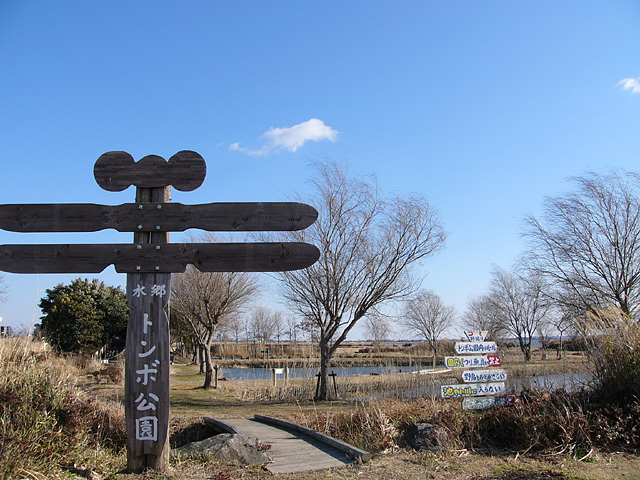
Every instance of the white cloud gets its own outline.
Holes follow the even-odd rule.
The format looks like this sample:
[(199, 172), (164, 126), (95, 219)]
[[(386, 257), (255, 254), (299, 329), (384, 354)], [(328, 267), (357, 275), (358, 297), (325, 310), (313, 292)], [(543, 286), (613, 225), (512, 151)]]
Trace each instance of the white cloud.
[(625, 90), (629, 90), (635, 94), (640, 93), (640, 77), (634, 78), (625, 78), (619, 81), (617, 85), (622, 87)]
[(280, 151), (296, 152), (301, 147), (308, 141), (317, 141), (328, 140), (335, 143), (338, 132), (318, 119), (313, 118), (305, 122), (289, 127), (276, 128), (272, 127), (259, 138), (264, 140), (263, 145), (259, 148), (250, 148), (240, 146), (238, 142), (234, 143), (229, 146), (230, 150), (242, 152), (255, 156), (267, 156), (272, 153)]

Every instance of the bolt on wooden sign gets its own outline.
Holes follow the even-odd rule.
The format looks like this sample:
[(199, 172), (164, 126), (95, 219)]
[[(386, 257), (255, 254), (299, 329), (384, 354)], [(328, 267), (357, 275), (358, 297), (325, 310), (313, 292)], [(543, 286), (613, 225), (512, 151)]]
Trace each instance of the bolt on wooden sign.
[(182, 191), (193, 191), (203, 183), (206, 173), (206, 164), (200, 155), (192, 151), (180, 151), (167, 161), (156, 155), (146, 156), (137, 162), (125, 151), (103, 153), (94, 165), (94, 176), (98, 184), (107, 191), (122, 191), (132, 185), (137, 186), (135, 203), (114, 206), (90, 204), (46, 204), (0, 205), (0, 229), (17, 232), (90, 232), (108, 229), (134, 233), (134, 244), (114, 244), (0, 245), (0, 270), (15, 273), (99, 273), (112, 263), (118, 273), (127, 273), (127, 297), (131, 310), (127, 331), (125, 361), (125, 412), (128, 438), (127, 455), (129, 471), (139, 471), (149, 467), (162, 472), (168, 467), (169, 383), (169, 328), (166, 310), (171, 295), (171, 273), (183, 273), (189, 264), (204, 272), (266, 272), (295, 270), (311, 266), (319, 257), (319, 250), (313, 245), (297, 242), (251, 243), (193, 243), (169, 244), (169, 232), (196, 228), (209, 231), (284, 231), (301, 230), (313, 224), (319, 213), (311, 206), (293, 202), (263, 203), (212, 203), (201, 205), (170, 204), (170, 186)]
[[(505, 381), (507, 377), (506, 371), (502, 369), (489, 369), (487, 370), (465, 370), (462, 374), (464, 384), (446, 385), (441, 386), (441, 397), (446, 398), (463, 398), (462, 409), (480, 409), (513, 404), (513, 396), (506, 396)], [(471, 354), (467, 356), (445, 357), (445, 365), (449, 368), (475, 368), (498, 367), (502, 365), (501, 360), (497, 353), (497, 346), (495, 342), (484, 342), (488, 331), (465, 331), (468, 342), (456, 342), (455, 349), (457, 354)], [(475, 355), (482, 352), (486, 355)]]

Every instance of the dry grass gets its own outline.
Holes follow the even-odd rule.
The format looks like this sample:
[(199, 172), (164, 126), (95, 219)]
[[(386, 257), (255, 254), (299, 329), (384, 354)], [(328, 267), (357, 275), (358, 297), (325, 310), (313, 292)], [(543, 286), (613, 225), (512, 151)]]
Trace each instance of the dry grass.
[(412, 480), (599, 480), (636, 479), (640, 466), (640, 458), (623, 455), (596, 456), (589, 462), (581, 462), (564, 458), (548, 458), (544, 457), (475, 455), (463, 451), (441, 455), (427, 454), (401, 450), (391, 454), (379, 455), (366, 464), (356, 464), (344, 468), (302, 472), (291, 474), (273, 474), (258, 467), (242, 467), (206, 460), (183, 459), (172, 463), (168, 476), (161, 476), (150, 473), (143, 475), (131, 475), (117, 473), (109, 477), (114, 480), (188, 480), (294, 480), (390, 480), (395, 479)]
[(73, 363), (51, 354), (42, 344), (32, 342), (25, 338), (13, 338), (0, 341), (0, 429), (0, 478), (11, 478), (19, 471), (21, 476), (49, 475), (54, 475), (68, 469), (98, 471), (116, 461), (125, 441), (123, 407), (119, 404), (99, 401), (86, 395), (77, 388), (78, 369)]
[(637, 402), (640, 397), (640, 331), (640, 325), (636, 319), (631, 318), (615, 307), (611, 306), (606, 308), (596, 308), (585, 317), (579, 324), (584, 340), (588, 346), (588, 351), (596, 379), (596, 390), (600, 397), (608, 403), (623, 405), (631, 401)]
[[(303, 394), (312, 397), (316, 380), (292, 380), (286, 388), (281, 380), (275, 388), (270, 382), (221, 382), (218, 391), (198, 388), (202, 381), (194, 366), (171, 368), (171, 443), (175, 446), (208, 434), (201, 417), (247, 417), (257, 413), (294, 420), (379, 454), (371, 463), (343, 469), (297, 474), (293, 476), (273, 475), (259, 468), (245, 468), (198, 460), (172, 460), (170, 479), (263, 479), (267, 478), (334, 479), (368, 478), (373, 480), (404, 479), (530, 480), (548, 478), (620, 478), (623, 473), (636, 474), (640, 466), (637, 456), (603, 455), (607, 447), (637, 449), (639, 411), (611, 408), (590, 411), (584, 399), (543, 394), (524, 397), (516, 408), (473, 414), (460, 411), (458, 402), (441, 402), (436, 397), (405, 402), (401, 400), (315, 403), (301, 400)], [(73, 449), (53, 451), (53, 444), (36, 445), (31, 431), (20, 444), (28, 444), (32, 451), (19, 451), (7, 434), (6, 425), (16, 425), (17, 408), (26, 402), (9, 402), (0, 413), (1, 454), (22, 460), (8, 467), (0, 461), (1, 477), (62, 478), (72, 473), (90, 478), (105, 477), (122, 480), (167, 478), (150, 473), (140, 476), (117, 473), (124, 465), (121, 431), (123, 388), (121, 383), (97, 383), (95, 376), (88, 375), (97, 365), (53, 356), (36, 344), (10, 346), (6, 343), (0, 346), (0, 364), (13, 384), (0, 377), (0, 395), (6, 395), (21, 382), (40, 386), (43, 390), (64, 392), (43, 409), (31, 403), (30, 415), (49, 413), (37, 421), (39, 435), (61, 440)], [(439, 455), (411, 452), (403, 448), (402, 435), (415, 422), (435, 423), (450, 432), (446, 453)], [(428, 376), (392, 375), (386, 376), (366, 376), (338, 379), (340, 390), (364, 397), (373, 392), (390, 388), (406, 389), (412, 382), (440, 382)], [(524, 376), (532, 371), (561, 372), (584, 368), (584, 357), (570, 356), (566, 361), (540, 360), (525, 365), (514, 354), (508, 362)], [(68, 414), (69, 422), (51, 413), (57, 409)], [(27, 398), (34, 394), (20, 393)], [(493, 456), (499, 450), (503, 455)]]

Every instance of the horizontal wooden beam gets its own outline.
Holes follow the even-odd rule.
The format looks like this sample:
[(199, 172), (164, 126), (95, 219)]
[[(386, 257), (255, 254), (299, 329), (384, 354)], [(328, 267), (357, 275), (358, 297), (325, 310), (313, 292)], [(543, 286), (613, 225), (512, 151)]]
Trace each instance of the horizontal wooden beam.
[(13, 273), (100, 273), (112, 263), (118, 273), (177, 273), (184, 272), (188, 264), (192, 264), (202, 272), (271, 272), (296, 270), (311, 266), (319, 258), (320, 252), (314, 245), (296, 242), (283, 243), (213, 243), (155, 244), (125, 244), (71, 245), (67, 244), (49, 245), (0, 245), (0, 270)]
[(176, 232), (191, 229), (200, 229), (208, 231), (291, 231), (305, 229), (316, 221), (319, 213), (312, 207), (303, 203), (291, 202), (246, 202), (242, 203), (214, 203), (194, 205), (186, 205), (179, 203), (129, 203), (115, 206), (92, 204), (10, 204), (0, 205), (0, 229), (22, 233), (39, 232), (91, 232), (106, 229), (114, 229), (121, 232)]

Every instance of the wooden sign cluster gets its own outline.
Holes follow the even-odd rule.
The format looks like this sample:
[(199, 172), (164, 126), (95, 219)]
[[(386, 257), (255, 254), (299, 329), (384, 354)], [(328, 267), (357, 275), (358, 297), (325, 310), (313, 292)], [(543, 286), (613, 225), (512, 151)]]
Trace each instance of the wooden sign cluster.
[(316, 262), (320, 253), (314, 245), (296, 242), (254, 243), (201, 243), (169, 244), (169, 232), (195, 228), (211, 231), (288, 231), (304, 229), (314, 223), (318, 214), (312, 206), (292, 202), (270, 203), (213, 203), (201, 205), (170, 204), (170, 186), (182, 191), (192, 191), (203, 183), (206, 173), (206, 164), (200, 155), (192, 151), (180, 151), (167, 161), (156, 155), (148, 155), (137, 162), (127, 152), (108, 152), (99, 157), (94, 167), (94, 177), (102, 188), (109, 191), (121, 191), (132, 185), (137, 186), (135, 203), (112, 206), (89, 204), (54, 204), (0, 205), (0, 228), (16, 232), (91, 232), (110, 228), (123, 232), (134, 232), (134, 244), (58, 245), (0, 245), (0, 270), (16, 273), (99, 273), (112, 263), (118, 273), (127, 273), (127, 297), (131, 310), (127, 331), (125, 361), (125, 412), (127, 427), (127, 462), (129, 471), (136, 472), (149, 468), (159, 471), (167, 470), (169, 457), (168, 431), (169, 421), (169, 328), (166, 310), (171, 295), (171, 273), (184, 272), (190, 263), (203, 272), (231, 272), (286, 271), (305, 268)]
[(508, 375), (505, 370), (491, 368), (502, 366), (501, 359), (497, 354), (497, 346), (495, 342), (484, 342), (487, 332), (483, 331), (465, 331), (468, 342), (456, 342), (455, 347), (456, 353), (464, 356), (445, 357), (445, 365), (449, 368), (469, 368), (475, 370), (465, 370), (461, 373), (464, 384), (447, 385), (441, 386), (441, 398), (463, 398), (462, 409), (480, 409), (513, 404), (513, 397), (506, 395), (505, 381)]

